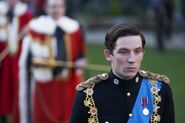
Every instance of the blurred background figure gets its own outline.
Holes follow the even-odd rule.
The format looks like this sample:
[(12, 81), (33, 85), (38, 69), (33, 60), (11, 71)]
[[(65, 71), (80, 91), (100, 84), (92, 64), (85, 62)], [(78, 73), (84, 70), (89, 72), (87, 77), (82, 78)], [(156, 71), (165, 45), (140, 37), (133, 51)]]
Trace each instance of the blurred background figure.
[(32, 20), (28, 26), (29, 30), (26, 36), (23, 41), (23, 46), (19, 63), (20, 67), (20, 113), (21, 123), (28, 123), (31, 121), (28, 116), (29, 111), (27, 110), (30, 106), (26, 99), (30, 96), (26, 92), (28, 88), (27, 84), (31, 81), (33, 85), (33, 93), (32, 97), (33, 101), (32, 113), (33, 123), (54, 123), (58, 122), (63, 123), (68, 123), (75, 94), (75, 87), (78, 83), (82, 81), (83, 77), (83, 70), (86, 66), (87, 62), (85, 57), (85, 45), (83, 33), (79, 23), (75, 20), (65, 16), (66, 8), (65, 0), (46, 0), (46, 11), (48, 15), (39, 16), (39, 17)]
[[(36, 0), (28, 1), (30, 0), (23, 0), (28, 2), (26, 3), (29, 3), (30, 9), (30, 10), (33, 14), (34, 17), (38, 17), (42, 15), (46, 15), (45, 7), (46, 5), (46, 0)], [(77, 5), (78, 2), (76, 2), (72, 0), (66, 0), (66, 5), (71, 7), (67, 7), (66, 10), (66, 15), (70, 17), (74, 17), (75, 15), (75, 13)]]
[(164, 51), (165, 49), (165, 39), (166, 39), (170, 40), (172, 36), (173, 19), (174, 12), (175, 6), (175, 1), (173, 0), (151, 0), (149, 6), (149, 8), (148, 15), (153, 18), (154, 22), (153, 29), (154, 27), (157, 42), (157, 46), (159, 51)]
[(11, 100), (12, 102), (11, 88), (10, 90), (11, 84), (9, 78), (9, 63), (10, 59), (8, 55), (7, 54), (8, 50), (7, 33), (7, 21), (6, 14), (8, 11), (7, 5), (4, 1), (0, 1), (0, 101), (0, 123), (6, 123), (7, 117), (7, 115), (11, 113)]
[[(181, 0), (181, 10), (183, 18), (184, 24), (184, 26), (183, 29), (184, 27), (183, 31), (185, 32), (185, 0)], [(185, 35), (184, 37), (184, 43), (185, 41)], [(184, 33), (184, 34), (185, 34), (185, 33)]]
[[(0, 80), (1, 84), (6, 82), (6, 84), (2, 84), (0, 91), (4, 91), (5, 92), (0, 92), (1, 96), (0, 98), (2, 103), (7, 100), (6, 104), (1, 105), (3, 108), (0, 109), (7, 109), (6, 106), (8, 106), (8, 111), (10, 113), (12, 113), (12, 122), (15, 123), (19, 123), (18, 108), (18, 72), (19, 74), (18, 62), (21, 50), (22, 39), (24, 35), (26, 28), (27, 23), (28, 23), (31, 18), (31, 14), (28, 11), (27, 5), (24, 3), (18, 0), (8, 0), (4, 1), (4, 5), (1, 6), (1, 12), (3, 12), (1, 15), (0, 21), (1, 25), (1, 39), (5, 44), (1, 53), (3, 53), (4, 58), (2, 62), (2, 68), (0, 72), (2, 72)], [(3, 111), (6, 112), (7, 112), (7, 111)]]
[(185, 21), (185, 0), (181, 0), (181, 6), (182, 14), (184, 18)]
[(182, 13), (184, 17), (185, 20), (185, 0), (181, 0), (181, 4), (182, 8), (181, 6), (182, 10)]

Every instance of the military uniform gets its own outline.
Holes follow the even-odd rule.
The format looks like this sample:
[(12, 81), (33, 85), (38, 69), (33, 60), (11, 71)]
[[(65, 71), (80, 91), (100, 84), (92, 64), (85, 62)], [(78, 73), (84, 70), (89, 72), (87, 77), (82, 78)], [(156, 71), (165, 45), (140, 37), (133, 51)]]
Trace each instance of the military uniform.
[[(73, 104), (73, 109), (71, 118), (70, 123), (130, 123), (147, 123), (151, 122), (160, 123), (174, 123), (174, 108), (171, 90), (168, 84), (169, 80), (168, 78), (162, 75), (156, 74), (149, 72), (143, 71), (139, 71), (133, 79), (129, 80), (125, 80), (121, 79), (115, 75), (111, 70), (108, 74), (101, 74), (87, 80), (87, 81), (83, 82), (77, 86), (78, 93), (77, 93), (74, 105)], [(142, 96), (142, 91), (147, 94), (152, 94), (147, 96)], [(162, 87), (158, 88), (159, 84)]]

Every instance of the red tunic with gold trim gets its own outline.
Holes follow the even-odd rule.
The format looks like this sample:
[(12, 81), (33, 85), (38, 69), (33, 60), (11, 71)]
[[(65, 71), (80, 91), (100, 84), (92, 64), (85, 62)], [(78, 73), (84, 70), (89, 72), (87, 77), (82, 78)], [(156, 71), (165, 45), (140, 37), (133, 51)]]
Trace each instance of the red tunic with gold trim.
[(20, 59), (20, 71), (21, 81), (20, 87), (21, 91), (20, 96), (20, 105), (22, 118), (21, 123), (27, 123), (28, 119), (26, 119), (27, 111), (25, 110), (28, 105), (24, 105), (26, 96), (25, 91), (26, 84), (24, 84), (30, 80), (33, 80), (34, 87), (33, 92), (33, 123), (49, 123), (62, 122), (67, 123), (69, 119), (71, 111), (73, 101), (75, 94), (75, 87), (78, 83), (83, 74), (79, 74), (78, 69), (74, 67), (75, 63), (80, 60), (85, 59), (85, 47), (83, 35), (78, 22), (72, 19), (65, 16), (61, 17), (57, 21), (48, 16), (42, 16), (30, 22), (29, 29), (30, 29), (29, 34), (25, 38), (23, 42), (23, 47)]
[(9, 16), (10, 10), (8, 10), (8, 4), (5, 2), (1, 2), (0, 5), (1, 10), (0, 11), (0, 46), (1, 56), (0, 77), (0, 100), (1, 98), (0, 105), (0, 115), (6, 115), (16, 109), (17, 113), (18, 105), (18, 60), (21, 48), (20, 49), (21, 40), (20, 36), (24, 30), (25, 27), (31, 17), (31, 13), (28, 13), (26, 4), (19, 2), (14, 6), (16, 7), (12, 11), (11, 17)]

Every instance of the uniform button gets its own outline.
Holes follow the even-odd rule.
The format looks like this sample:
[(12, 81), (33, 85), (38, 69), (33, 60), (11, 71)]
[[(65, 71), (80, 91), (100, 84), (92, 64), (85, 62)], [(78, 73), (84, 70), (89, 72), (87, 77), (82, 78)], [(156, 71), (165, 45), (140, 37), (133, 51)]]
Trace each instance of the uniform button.
[(114, 79), (114, 84), (118, 85), (119, 84), (119, 80), (118, 79)]
[(129, 92), (128, 91), (127, 96), (130, 96), (132, 94)]
[(129, 117), (132, 117), (133, 116), (131, 112), (129, 115)]

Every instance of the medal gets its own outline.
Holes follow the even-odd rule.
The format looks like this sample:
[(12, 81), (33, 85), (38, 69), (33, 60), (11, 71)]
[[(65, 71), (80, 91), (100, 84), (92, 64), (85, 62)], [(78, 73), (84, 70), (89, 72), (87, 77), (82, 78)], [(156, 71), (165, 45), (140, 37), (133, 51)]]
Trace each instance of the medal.
[(145, 107), (143, 110), (143, 114), (146, 115), (150, 114), (149, 113), (149, 110)]
[(141, 103), (143, 107), (144, 107), (143, 112), (144, 115), (148, 115), (149, 114), (149, 110), (147, 108), (148, 102), (148, 98), (146, 97), (142, 97), (141, 99)]

